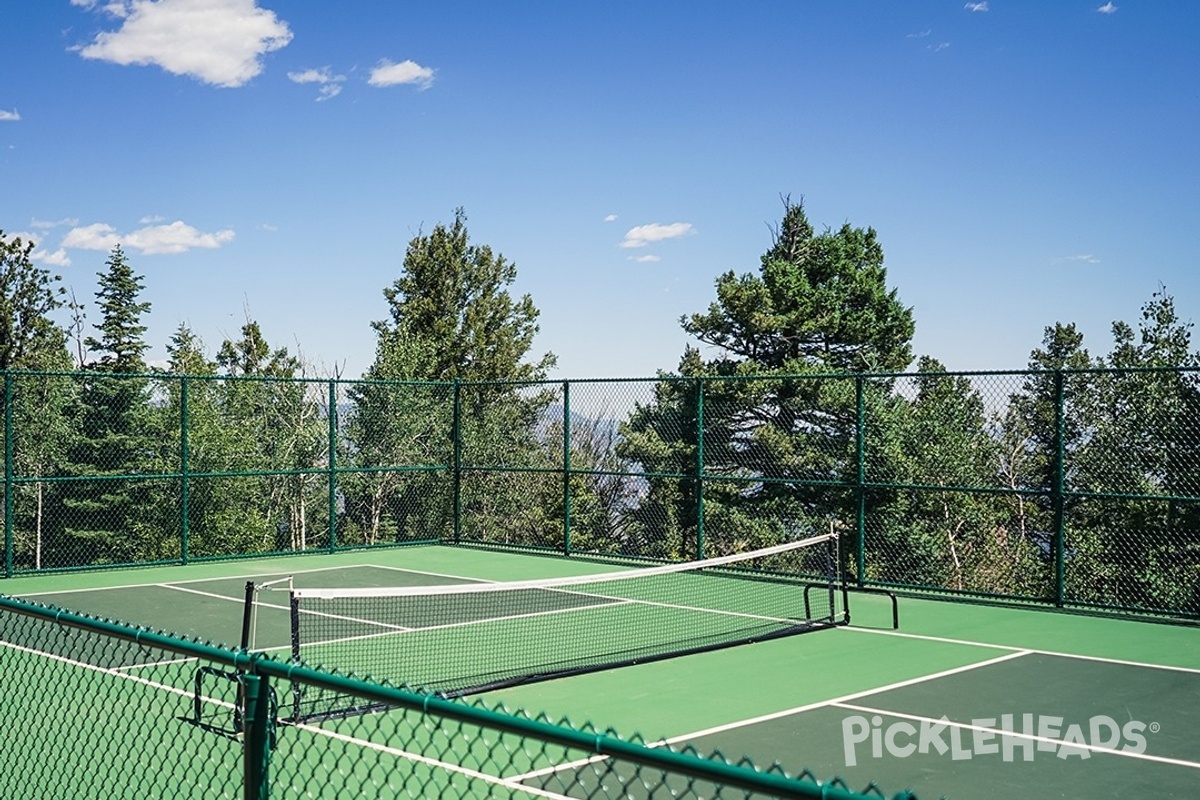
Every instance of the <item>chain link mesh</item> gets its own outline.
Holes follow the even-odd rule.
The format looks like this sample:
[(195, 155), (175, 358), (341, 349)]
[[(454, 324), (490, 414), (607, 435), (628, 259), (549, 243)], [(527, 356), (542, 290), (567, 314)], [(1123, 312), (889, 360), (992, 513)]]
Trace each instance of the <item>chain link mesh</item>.
[(1190, 369), (1091, 370), (1000, 373), (760, 376), (507, 383), (423, 383), (78, 373), (4, 373), (4, 575), (55, 569), (150, 563), (435, 541), (660, 560), (690, 559), (749, 550), (816, 533), (839, 531), (847, 574), (862, 582), (1124, 611), (1200, 617), (1200, 378)]
[[(362, 797), (529, 798), (833, 798), (843, 800), (886, 797), (877, 787), (857, 794), (837, 780), (823, 784), (807, 769), (792, 778), (778, 764), (761, 771), (748, 761), (729, 762), (721, 756), (644, 745), (639, 736), (624, 740), (613, 731), (490, 707), (482, 701), (453, 701), (334, 674), (0, 596), (0, 673), (6, 677), (0, 705), (7, 732), (0, 754), (0, 795), (13, 798), (266, 797), (358, 798)], [(357, 695), (390, 710), (298, 725), (277, 724), (279, 709), (297, 683)], [(269, 681), (264, 718), (252, 702), (253, 684)], [(904, 791), (895, 800), (916, 800)]]

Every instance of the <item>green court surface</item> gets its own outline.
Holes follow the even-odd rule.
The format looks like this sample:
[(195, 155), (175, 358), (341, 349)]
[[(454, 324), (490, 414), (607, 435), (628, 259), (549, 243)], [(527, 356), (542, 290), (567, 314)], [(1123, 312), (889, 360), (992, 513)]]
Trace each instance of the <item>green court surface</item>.
[[(1189, 798), (1200, 796), (1200, 631), (1193, 627), (943, 601), (900, 598), (900, 630), (891, 630), (890, 606), (879, 596), (852, 594), (850, 626), (488, 692), (487, 701), (645, 736), (736, 757), (746, 754), (757, 766), (779, 762), (792, 773), (806, 767), (822, 779), (840, 775), (855, 789), (875, 781), (890, 794), (908, 787), (925, 798), (1104, 798), (1108, 797)], [(598, 562), (474, 549), (429, 546), (380, 551), (18, 578), (0, 582), (0, 593), (233, 646), (240, 635), (245, 584), (289, 577), (298, 588), (435, 585), (601, 573), (620, 568)], [(515, 797), (551, 790), (579, 765), (543, 760), (509, 768), (502, 786)], [(290, 632), (286, 596), (261, 595), (255, 642), (286, 657)], [(174, 685), (186, 665), (156, 663), (138, 671), (149, 685)], [(433, 786), (460, 782), (464, 777), (427, 762), (412, 765)], [(351, 720), (329, 720), (311, 726), (312, 735), (354, 730)], [(193, 746), (209, 760), (226, 759), (219, 746), (199, 735)], [(278, 775), (289, 775), (288, 749), (294, 738), (274, 755)], [(593, 606), (562, 609), (564, 625), (577, 613), (600, 614)], [(545, 643), (512, 641), (513, 649), (538, 650)], [(36, 705), (37, 698), (9, 698), (4, 705)], [(166, 713), (158, 725), (178, 725), (177, 714)], [(404, 759), (402, 741), (387, 757)], [(351, 749), (356, 741), (350, 732), (342, 740)], [(402, 683), (405, 674), (385, 676)]]

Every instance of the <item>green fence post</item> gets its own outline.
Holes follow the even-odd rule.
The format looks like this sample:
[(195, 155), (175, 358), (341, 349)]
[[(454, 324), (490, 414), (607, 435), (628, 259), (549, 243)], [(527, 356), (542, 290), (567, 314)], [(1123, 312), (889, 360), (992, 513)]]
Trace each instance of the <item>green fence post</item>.
[(180, 523), (181, 564), (187, 565), (189, 559), (190, 506), (189, 485), (189, 462), (190, 458), (189, 447), (189, 381), (186, 376), (181, 378), (180, 387)]
[(563, 537), (563, 551), (565, 555), (570, 555), (571, 549), (571, 439), (570, 414), (570, 381), (563, 381)]
[(705, 541), (704, 518), (704, 386), (703, 379), (696, 378), (696, 399), (695, 403), (696, 417), (696, 457), (695, 461), (696, 525), (695, 559), (700, 560), (704, 558)]
[(860, 373), (856, 378), (856, 453), (857, 469), (855, 490), (856, 494), (857, 514), (855, 532), (855, 542), (857, 585), (863, 587), (865, 580), (865, 547), (866, 501), (865, 428), (865, 403), (864, 378)]
[(1054, 527), (1055, 605), (1061, 608), (1065, 602), (1065, 511), (1064, 507), (1065, 465), (1065, 397), (1064, 374), (1062, 370), (1055, 370), (1054, 378), (1056, 426), (1055, 441), (1055, 457), (1052, 500)]
[(337, 442), (338, 419), (336, 381), (332, 379), (328, 381), (328, 503), (329, 525), (329, 552), (337, 550), (337, 496), (338, 490), (336, 448)]
[(243, 755), (244, 761), (244, 791), (243, 796), (245, 800), (266, 800), (269, 796), (269, 764), (273, 724), (268, 677), (247, 673), (242, 676), (244, 705), (243, 720), (245, 734)]
[(453, 460), (452, 473), (453, 501), (453, 531), (454, 541), (456, 545), (460, 543), (462, 530), (461, 523), (462, 508), (461, 485), (462, 476), (461, 395), (461, 379), (454, 378), (452, 433)]
[(13, 518), (14, 508), (13, 485), (14, 474), (13, 416), (12, 412), (13, 397), (12, 374), (6, 371), (4, 383), (4, 428), (5, 432), (4, 465), (4, 530), (5, 578), (12, 577), (14, 566), (14, 527)]

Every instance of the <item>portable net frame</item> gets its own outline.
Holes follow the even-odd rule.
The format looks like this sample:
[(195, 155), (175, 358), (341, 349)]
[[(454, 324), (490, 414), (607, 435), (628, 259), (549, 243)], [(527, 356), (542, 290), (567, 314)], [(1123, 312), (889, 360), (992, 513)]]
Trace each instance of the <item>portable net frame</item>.
[[(517, 582), (485, 582), (391, 588), (290, 588), (291, 656), (295, 662), (455, 697), (518, 684), (685, 655), (848, 624), (847, 588), (839, 579), (837, 537), (831, 533), (737, 555), (598, 574)], [(374, 711), (352, 697), (297, 686), (292, 703), (293, 722)]]

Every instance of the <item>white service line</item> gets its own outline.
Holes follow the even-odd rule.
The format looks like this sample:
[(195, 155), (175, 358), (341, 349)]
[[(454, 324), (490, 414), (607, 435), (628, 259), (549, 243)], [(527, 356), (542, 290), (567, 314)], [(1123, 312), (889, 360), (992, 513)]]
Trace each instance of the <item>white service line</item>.
[[(672, 737), (657, 742), (649, 746), (660, 746), (664, 744), (673, 744), (704, 736), (715, 734), (823, 708), (884, 692), (950, 676), (1029, 655), (1032, 651), (1021, 650), (983, 661), (941, 671), (830, 699), (720, 725)], [(517, 776), (517, 780), (581, 766), (600, 759), (592, 757), (562, 765)]]
[(1196, 674), (1200, 674), (1200, 668), (1194, 668), (1078, 654), (1034, 648), (1026, 648), (1000, 644), (909, 633), (898, 631), (854, 627), (856, 626), (841, 626), (839, 630), (882, 635), (970, 646), (1026, 652), (1041, 655), (1071, 659), (1091, 661), (1119, 665)]

